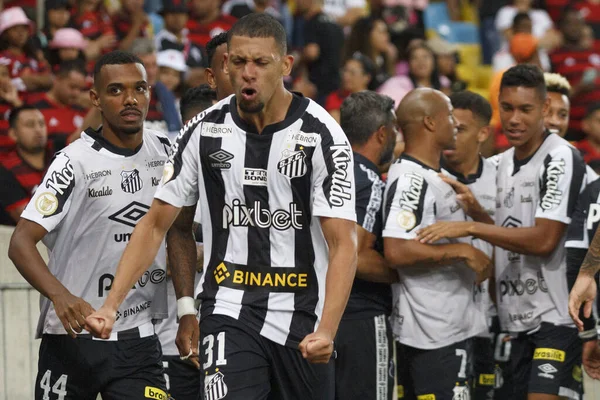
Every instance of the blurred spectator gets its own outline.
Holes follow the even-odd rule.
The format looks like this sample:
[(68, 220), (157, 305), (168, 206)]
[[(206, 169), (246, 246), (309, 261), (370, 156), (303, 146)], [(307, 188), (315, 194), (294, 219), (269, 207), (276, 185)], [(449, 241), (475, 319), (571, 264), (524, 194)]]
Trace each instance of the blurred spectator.
[(271, 0), (227, 0), (223, 6), (222, 11), (224, 13), (232, 16), (238, 19), (244, 16), (255, 12), (262, 13), (266, 13), (281, 21), (281, 15), (275, 8), (271, 6)]
[(204, 48), (210, 39), (222, 32), (228, 31), (236, 20), (234, 17), (221, 13), (220, 6), (220, 0), (191, 0), (190, 5), (190, 17), (187, 23), (187, 27), (189, 31), (189, 36), (193, 43)]
[[(175, 108), (179, 116), (179, 99), (182, 95), (184, 90), (184, 76), (187, 70), (184, 54), (176, 50), (171, 49), (159, 52), (157, 56), (158, 74), (158, 82), (165, 86), (172, 96), (175, 103)], [(178, 124), (173, 122), (169, 123), (170, 119), (166, 118), (168, 129), (168, 135), (171, 140), (175, 139), (181, 127), (181, 121), (173, 117), (173, 119), (178, 120)]]
[(595, 35), (593, 29), (588, 25), (584, 25), (583, 29), (582, 30), (582, 35), (580, 39), (580, 46), (584, 49), (591, 49), (594, 47), (595, 43)]
[(553, 28), (553, 23), (550, 17), (546, 11), (532, 8), (533, 0), (513, 0), (513, 4), (502, 7), (498, 12), (495, 22), (496, 28), (499, 33), (503, 35), (505, 43), (509, 41), (513, 33), (512, 31), (513, 19), (517, 13), (526, 13), (530, 16), (532, 23), (532, 33), (536, 38), (540, 39), (544, 37), (545, 34)]
[(574, 6), (580, 11), (581, 15), (587, 23), (592, 29), (596, 38), (600, 38), (600, 0), (584, 0), (575, 2)]
[(39, 31), (35, 37), (35, 43), (37, 47), (43, 50), (47, 49), (49, 44), (57, 30), (67, 27), (70, 19), (71, 7), (68, 2), (68, 0), (45, 0), (45, 16), (43, 29)]
[(324, 12), (334, 20), (338, 24), (344, 27), (351, 26), (360, 18), (368, 15), (366, 0), (324, 0)]
[(581, 42), (585, 25), (580, 13), (576, 8), (567, 8), (563, 13), (559, 22), (559, 26), (564, 38), (564, 45), (550, 54), (553, 70), (566, 78), (572, 85), (570, 128), (567, 136), (568, 140), (577, 140), (582, 137), (581, 126), (581, 121), (585, 114), (587, 105), (600, 102), (600, 49), (584, 48)]
[[(510, 42), (504, 44), (500, 50), (493, 56), (493, 65), (494, 71), (503, 71), (517, 64), (517, 62), (511, 53)], [(521, 34), (525, 34), (532, 35), (533, 28), (532, 25), (533, 23), (528, 13), (517, 13), (514, 18), (511, 30), (511, 38), (516, 35)], [(548, 71), (551, 69), (550, 60), (547, 51), (540, 46), (539, 40), (535, 38), (538, 55), (543, 70)]]
[(409, 72), (408, 76), (396, 76), (389, 79), (378, 89), (378, 93), (386, 95), (394, 99), (396, 107), (397, 107), (406, 94), (415, 88), (426, 87), (444, 91), (449, 94), (450, 84), (448, 78), (439, 75), (437, 68), (435, 55), (427, 45), (421, 42), (417, 42), (408, 49), (408, 54)]
[(581, 151), (585, 162), (593, 168), (596, 173), (600, 173), (600, 103), (597, 103), (590, 106), (587, 110), (582, 122), (582, 129), (585, 134), (585, 138), (576, 143), (577, 148)]
[(205, 76), (210, 88), (215, 91), (217, 100), (221, 100), (234, 92), (228, 75), (225, 71), (224, 64), (224, 55), (227, 51), (227, 32), (222, 32), (211, 39), (207, 44), (206, 49), (209, 67), (205, 68)]
[(143, 10), (144, 0), (122, 0), (122, 5), (121, 9), (113, 18), (113, 24), (118, 44), (118, 49), (123, 50), (128, 49), (136, 38), (153, 38), (152, 25), (148, 15)]
[(367, 90), (374, 75), (375, 69), (371, 60), (363, 54), (356, 52), (351, 59), (346, 60), (342, 73), (342, 87), (338, 90), (331, 93), (327, 98), (325, 104), (325, 108), (334, 118), (339, 123), (340, 121), (340, 109), (343, 102), (350, 94), (362, 91)]
[(570, 102), (569, 98), (571, 91), (571, 87), (568, 81), (561, 75), (553, 73), (545, 73), (544, 76), (546, 84), (548, 98), (550, 101), (548, 112), (545, 117), (545, 126), (551, 133), (555, 133), (562, 137), (566, 135), (569, 124)]
[(8, 59), (0, 59), (0, 157), (5, 153), (13, 150), (15, 145), (14, 140), (8, 135), (9, 127), (9, 123), (8, 123), (10, 111), (14, 108), (20, 107), (23, 104), (15, 87), (12, 83), (8, 69)]
[(179, 130), (181, 126), (181, 122), (176, 104), (176, 99), (174, 95), (163, 83), (158, 81), (158, 70), (157, 55), (153, 41), (148, 38), (137, 38), (133, 43), (129, 51), (137, 56), (141, 59), (145, 66), (148, 84), (150, 85), (150, 103), (144, 126), (150, 129), (156, 130), (165, 134)]
[(297, 0), (297, 11), (304, 17), (304, 34), (305, 44), (301, 58), (307, 69), (308, 79), (316, 88), (316, 101), (324, 106), (325, 100), (330, 93), (338, 89), (340, 84), (340, 76), (339, 71), (341, 63), (341, 57), (344, 44), (344, 36), (342, 28), (333, 21), (330, 17), (323, 13), (323, 0)]
[(39, 100), (30, 103), (31, 106), (41, 111), (44, 117), (49, 141), (55, 151), (59, 151), (66, 146), (69, 136), (81, 128), (86, 110), (77, 106), (80, 95), (85, 86), (85, 80), (86, 76), (85, 65), (80, 61), (75, 60), (61, 63), (55, 73), (55, 80), (52, 89), (40, 97)]
[(49, 45), (48, 60), (54, 71), (61, 63), (76, 60), (83, 62), (86, 61), (84, 50), (86, 49), (87, 43), (82, 34), (73, 28), (62, 28), (57, 31)]
[(164, 0), (164, 5), (161, 11), (164, 21), (164, 29), (159, 32), (155, 37), (155, 43), (158, 52), (171, 49), (179, 51), (183, 53), (189, 70), (187, 78), (187, 83), (191, 86), (196, 86), (204, 81), (204, 68), (207, 66), (206, 57), (202, 48), (193, 43), (189, 37), (189, 32), (185, 25), (188, 23), (187, 6), (183, 0)]
[(16, 225), (22, 212), (29, 201), (33, 193), (42, 180), (46, 168), (49, 164), (50, 155), (46, 150), (47, 136), (45, 123), (43, 115), (35, 108), (26, 106), (12, 110), (9, 120), (9, 134), (16, 143), (16, 149), (12, 152), (2, 156), (0, 164), (0, 185), (2, 189), (0, 196), (0, 225)]
[(501, 41), (501, 36), (498, 32), (495, 26), (495, 18), (499, 10), (509, 2), (506, 0), (486, 0), (484, 1), (479, 1), (479, 17), (480, 21), (479, 26), (479, 32), (482, 49), (482, 53), (483, 63), (487, 65), (491, 64), (493, 55), (500, 49)]
[(33, 46), (33, 42), (30, 37), (31, 22), (20, 7), (14, 7), (0, 12), (0, 59), (8, 60), (8, 65), (9, 73), (13, 83), (17, 90), (27, 96), (32, 92), (44, 90), (50, 88), (52, 84), (52, 80), (45, 60), (39, 59)]
[(455, 92), (464, 91), (467, 87), (467, 83), (458, 77), (456, 68), (458, 61), (458, 46), (448, 42), (438, 37), (426, 41), (428, 46), (429, 46), (436, 56), (438, 72), (440, 76), (446, 77), (450, 82), (450, 91)]
[(79, 31), (88, 41), (86, 49), (86, 56), (88, 60), (93, 60), (97, 58), (102, 54), (111, 50), (116, 44), (116, 38), (111, 20), (102, 3), (102, 0), (74, 0), (76, 1), (72, 16), (71, 24), (73, 28)]
[(389, 77), (394, 75), (394, 70), (398, 55), (397, 49), (390, 41), (390, 37), (387, 26), (383, 20), (370, 17), (366, 17), (358, 20), (353, 26), (350, 34), (346, 42), (345, 54), (344, 59), (350, 59), (354, 53), (359, 52), (369, 57), (376, 67), (376, 72), (374, 78), (371, 83), (370, 89), (374, 90), (383, 84)]

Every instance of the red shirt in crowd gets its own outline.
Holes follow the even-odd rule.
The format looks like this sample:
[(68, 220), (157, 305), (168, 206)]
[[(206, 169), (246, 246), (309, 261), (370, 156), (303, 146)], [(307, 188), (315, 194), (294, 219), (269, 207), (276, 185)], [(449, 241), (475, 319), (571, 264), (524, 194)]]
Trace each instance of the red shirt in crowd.
[(15, 147), (15, 141), (8, 136), (9, 124), (8, 120), (10, 112), (13, 108), (13, 105), (0, 99), (0, 155), (12, 151)]
[(68, 137), (81, 127), (86, 111), (82, 108), (70, 106), (62, 106), (52, 101), (47, 94), (43, 94), (30, 104), (42, 112), (47, 126), (48, 140), (54, 150), (59, 151), (67, 145)]
[(350, 93), (342, 90), (338, 90), (331, 93), (327, 96), (325, 104), (325, 111), (339, 110), (344, 100), (348, 97)]
[(232, 27), (236, 20), (236, 18), (222, 13), (216, 20), (211, 22), (208, 24), (200, 24), (190, 11), (190, 17), (187, 24), (187, 27), (189, 31), (189, 37), (193, 43), (204, 48), (211, 38), (225, 31), (227, 31)]
[[(122, 14), (118, 14), (113, 17), (113, 25), (116, 36), (118, 41), (123, 40), (128, 34), (132, 26), (132, 22), (127, 16)], [(152, 25), (149, 20), (146, 20), (141, 27), (137, 37), (153, 37), (153, 29)]]
[(45, 170), (38, 170), (33, 167), (24, 161), (15, 150), (7, 154), (0, 157), (0, 185), (3, 189), (0, 198), (0, 224), (5, 225), (15, 225), (15, 223), (6, 211), (10, 211), (20, 207), (25, 207), (29, 201), (33, 193), (42, 180), (44, 175)]
[(145, 128), (151, 129), (163, 132), (168, 132), (168, 127), (166, 121), (164, 120), (164, 116), (161, 103), (158, 98), (158, 96), (154, 87), (151, 88), (150, 101), (148, 111), (144, 125)]
[[(570, 82), (572, 86), (577, 86), (580, 82), (586, 69), (600, 69), (600, 50), (599, 46), (595, 46), (596, 48), (588, 50), (572, 50), (564, 48), (558, 50), (550, 54), (553, 71), (562, 75)], [(571, 98), (571, 112), (570, 131), (576, 135), (581, 135), (581, 122), (585, 115), (586, 109), (589, 105), (600, 101), (600, 74), (597, 74), (595, 81), (596, 86), (592, 91), (585, 92)]]
[(100, 36), (114, 33), (112, 22), (110, 16), (106, 13), (102, 11), (89, 11), (85, 12), (80, 15), (74, 10), (71, 19), (73, 28), (77, 29), (84, 37), (90, 40), (97, 40)]
[(600, 151), (595, 148), (589, 141), (588, 139), (584, 139), (575, 143), (575, 145), (580, 151), (583, 157), (586, 164), (590, 164), (596, 162), (596, 163), (600, 162)]
[[(0, 52), (0, 58), (7, 67), (9, 72), (9, 75), (11, 79), (19, 78), (27, 73), (36, 74), (42, 74), (49, 73), (49, 68), (47, 64), (38, 62), (36, 59), (31, 58), (24, 54), (17, 55), (8, 50)], [(35, 93), (27, 91), (20, 91), (20, 94), (24, 101), (26, 101), (34, 95)]]

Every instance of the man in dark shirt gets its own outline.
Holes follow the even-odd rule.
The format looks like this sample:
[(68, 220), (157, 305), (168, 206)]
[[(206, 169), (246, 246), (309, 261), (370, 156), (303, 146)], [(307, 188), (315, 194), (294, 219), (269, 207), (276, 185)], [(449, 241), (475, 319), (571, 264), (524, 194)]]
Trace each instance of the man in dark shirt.
[(28, 203), (33, 192), (42, 180), (47, 163), (46, 150), (47, 134), (45, 120), (41, 112), (32, 107), (24, 106), (13, 110), (10, 114), (9, 121), (9, 136), (16, 141), (16, 150), (3, 156), (0, 163), (0, 210), (0, 225), (16, 225), (24, 208)]
[(44, 94), (39, 98), (30, 103), (33, 107), (41, 111), (46, 122), (47, 131), (49, 140), (52, 144), (54, 151), (59, 151), (67, 145), (68, 137), (81, 127), (84, 118), (86, 114), (86, 110), (76, 105), (81, 93), (85, 86), (86, 71), (83, 62), (79, 61), (68, 61), (60, 64), (56, 72), (54, 84), (51, 90)]
[(227, 31), (231, 28), (236, 20), (234, 17), (222, 13), (220, 9), (220, 0), (190, 0), (190, 17), (187, 23), (187, 27), (189, 31), (189, 36), (193, 43), (200, 46), (205, 47), (210, 39), (222, 32)]
[(351, 143), (355, 162), (354, 167), (356, 190), (356, 199), (358, 254), (357, 270), (350, 297), (339, 327), (336, 343), (337, 356), (336, 363), (336, 400), (371, 400), (392, 398), (395, 388), (394, 342), (388, 320), (392, 303), (390, 283), (398, 280), (397, 272), (388, 266), (382, 254), (382, 200), (385, 185), (377, 167), (392, 161), (396, 137), (396, 118), (393, 110), (394, 102), (391, 98), (367, 91), (351, 94), (341, 106), (341, 126)]
[(342, 28), (323, 12), (323, 0), (299, 0), (297, 4), (298, 11), (304, 16), (304, 46), (302, 59), (306, 65), (310, 82), (316, 86), (317, 90), (316, 100), (320, 105), (324, 105), (326, 97), (332, 92), (338, 89), (340, 85), (341, 54), (344, 44), (344, 36)]

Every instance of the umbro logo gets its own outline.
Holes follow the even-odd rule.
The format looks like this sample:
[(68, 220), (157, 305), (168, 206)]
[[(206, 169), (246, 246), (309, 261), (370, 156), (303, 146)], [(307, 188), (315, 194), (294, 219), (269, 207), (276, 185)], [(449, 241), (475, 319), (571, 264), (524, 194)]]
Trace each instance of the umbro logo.
[(212, 153), (208, 156), (212, 161), (210, 165), (214, 168), (221, 169), (227, 169), (231, 168), (231, 163), (227, 162), (234, 158), (234, 155), (222, 149)]
[(135, 227), (139, 220), (149, 211), (149, 207), (144, 204), (135, 201), (113, 214), (108, 217), (112, 221), (118, 222), (131, 227)]

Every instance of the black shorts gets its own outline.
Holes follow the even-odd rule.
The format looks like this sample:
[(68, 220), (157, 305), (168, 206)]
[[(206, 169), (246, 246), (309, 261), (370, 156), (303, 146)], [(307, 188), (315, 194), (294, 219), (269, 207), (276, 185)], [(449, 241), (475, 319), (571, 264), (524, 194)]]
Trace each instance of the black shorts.
[(468, 399), (472, 374), (472, 341), (468, 339), (439, 349), (429, 350), (418, 349), (397, 343), (398, 359), (398, 398), (405, 400), (443, 400)]
[(476, 337), (472, 338), (473, 358), (473, 372), (472, 395), (472, 400), (488, 400), (494, 398), (494, 393), (496, 366), (494, 359), (494, 342), (492, 338)]
[(332, 360), (327, 364), (312, 364), (303, 358), (299, 350), (274, 343), (234, 319), (227, 316), (213, 314), (202, 319), (200, 325), (201, 340), (200, 359), (204, 379), (202, 399), (207, 400), (280, 400), (332, 400), (334, 395), (334, 365)]
[(167, 393), (175, 400), (198, 400), (200, 394), (201, 382), (201, 373), (190, 361), (181, 360), (179, 356), (163, 356), (163, 362), (164, 372), (166, 383)]
[(335, 399), (340, 400), (388, 400), (392, 398), (395, 387), (395, 361), (394, 342), (389, 324), (385, 315), (379, 315), (371, 318), (341, 321), (336, 339), (335, 380)]
[(508, 398), (517, 400), (526, 399), (528, 393), (539, 393), (555, 395), (571, 399), (580, 399), (582, 392), (582, 374), (581, 365), (582, 343), (575, 328), (542, 323), (539, 329), (534, 333), (528, 335), (522, 334), (506, 343), (497, 342), (496, 351), (496, 357), (499, 365), (502, 370), (502, 378), (499, 387), (496, 391), (498, 398)]
[(74, 339), (67, 335), (43, 335), (39, 351), (38, 372), (35, 387), (35, 400), (95, 400), (99, 392), (104, 400), (149, 399), (167, 400), (165, 381), (163, 374), (161, 346), (156, 335), (149, 337), (116, 341), (101, 341), (79, 338)]

